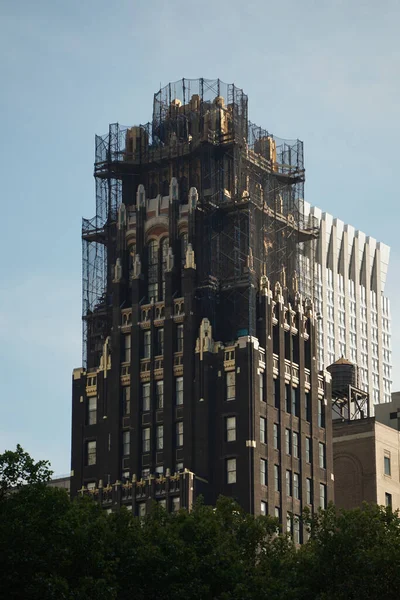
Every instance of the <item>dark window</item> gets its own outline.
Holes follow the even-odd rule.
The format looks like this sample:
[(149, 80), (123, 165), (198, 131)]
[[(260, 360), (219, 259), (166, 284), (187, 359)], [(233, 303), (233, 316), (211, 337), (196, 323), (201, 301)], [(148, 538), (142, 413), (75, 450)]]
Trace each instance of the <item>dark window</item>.
[(297, 416), (299, 416), (298, 403), (298, 396), (297, 389), (295, 388), (291, 388), (291, 392), (292, 410), (292, 415)]
[(385, 503), (386, 507), (392, 507), (392, 495), (389, 493), (385, 493)]
[(327, 504), (326, 499), (326, 485), (321, 483), (320, 486), (320, 506), (322, 509), (326, 509)]
[(300, 499), (300, 491), (299, 474), (295, 473), (293, 475), (293, 492), (294, 498), (299, 499)]
[(183, 325), (181, 324), (177, 326), (177, 352), (183, 352), (183, 346), (184, 342), (183, 333)]
[(288, 497), (292, 496), (292, 474), (290, 470), (286, 470), (286, 493)]
[(164, 384), (163, 380), (158, 380), (160, 381), (156, 381), (156, 403), (157, 409), (161, 409), (163, 408), (164, 400)]
[(389, 414), (390, 418), (391, 419), (396, 419), (398, 415), (397, 412), (393, 412)]
[(158, 425), (156, 431), (156, 449), (159, 450), (163, 450), (163, 437), (164, 429), (163, 425)]
[(311, 438), (306, 437), (305, 442), (306, 460), (307, 463), (311, 463), (312, 455), (312, 447)]
[(299, 435), (297, 432), (293, 432), (293, 438), (292, 449), (292, 453), (294, 458), (299, 458)]
[(324, 443), (319, 442), (319, 464), (320, 468), (326, 469), (326, 447)]
[(267, 485), (267, 464), (266, 460), (262, 459), (260, 461), (260, 477), (261, 485)]
[(146, 383), (142, 384), (142, 409), (145, 413), (146, 412), (150, 411), (150, 383)]
[(164, 330), (163, 328), (159, 328), (158, 330), (157, 328), (157, 354), (159, 355), (163, 355), (164, 353)]
[(175, 380), (175, 393), (176, 405), (178, 406), (183, 405), (184, 395), (183, 397), (184, 392), (183, 385), (183, 377), (176, 377)]
[(264, 417), (260, 417), (260, 442), (262, 443), (266, 443), (266, 420)]
[(151, 452), (150, 451), (150, 428), (144, 428), (142, 431), (142, 449), (143, 453)]
[(131, 387), (127, 386), (122, 388), (122, 396), (123, 412), (123, 416), (125, 417), (130, 415), (130, 388)]
[(280, 491), (280, 482), (279, 471), (279, 467), (278, 465), (274, 465), (274, 483), (275, 491), (278, 492)]
[(291, 390), (289, 385), (285, 385), (285, 395), (286, 413), (287, 411), (290, 415), (291, 409)]
[(306, 421), (311, 422), (311, 400), (310, 395), (307, 391), (305, 394), (305, 415)]
[(290, 429), (286, 429), (285, 432), (285, 445), (286, 453), (287, 455), (291, 455), (291, 431)]
[(124, 336), (124, 354), (122, 363), (123, 362), (130, 362), (131, 360), (131, 336), (132, 335), (128, 334)]
[(390, 457), (386, 456), (384, 456), (384, 474), (388, 476), (392, 475), (391, 474), (391, 462)]
[(176, 425), (176, 446), (178, 447), (182, 447), (183, 445), (183, 422), (177, 422)]
[(88, 398), (88, 417), (87, 419), (88, 425), (92, 425), (96, 424), (97, 420), (97, 396), (93, 396)]
[(235, 371), (231, 371), (226, 373), (226, 399), (227, 401), (236, 399), (235, 398)]
[(264, 373), (261, 372), (259, 375), (259, 385), (260, 401), (265, 401), (264, 392)]
[(146, 331), (144, 332), (143, 341), (144, 339), (143, 348), (143, 358), (147, 359), (151, 358), (151, 333), (150, 331)]
[(130, 452), (130, 431), (124, 431), (123, 434), (123, 456), (129, 456)]
[(278, 424), (274, 423), (273, 425), (274, 443), (274, 449), (279, 449), (279, 429)]
[(236, 419), (235, 415), (230, 417), (226, 417), (225, 422), (226, 420), (226, 441), (229, 442), (236, 441)]
[(318, 423), (319, 427), (324, 428), (325, 426), (325, 409), (324, 400), (320, 399), (318, 401)]
[(158, 298), (158, 244), (156, 240), (151, 240), (148, 245), (148, 302), (153, 302), (151, 301), (157, 302)]
[(306, 480), (306, 488), (307, 500), (307, 504), (311, 505), (312, 503), (312, 480), (308, 478)]
[(91, 466), (96, 464), (96, 441), (89, 441), (88, 443), (87, 441), (86, 452), (86, 462), (87, 466)]

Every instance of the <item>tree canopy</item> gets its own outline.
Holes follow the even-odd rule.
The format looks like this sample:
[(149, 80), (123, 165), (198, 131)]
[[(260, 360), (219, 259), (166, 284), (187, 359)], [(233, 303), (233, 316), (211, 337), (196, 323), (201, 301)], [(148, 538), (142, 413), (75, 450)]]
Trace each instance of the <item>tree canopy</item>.
[(335, 600), (397, 599), (400, 595), (400, 521), (398, 513), (382, 507), (367, 505), (352, 511), (338, 511), (332, 506), (312, 518), (305, 515), (310, 531), (310, 540), (297, 549), (287, 535), (277, 533), (277, 521), (269, 517), (247, 515), (230, 498), (220, 498), (215, 508), (198, 501), (191, 512), (167, 513), (157, 505), (145, 518), (140, 519), (124, 509), (108, 515), (90, 496), (70, 501), (66, 491), (47, 487), (40, 482), (20, 487), (15, 493), (3, 495), (0, 499), (0, 596), (13, 600), (87, 599), (130, 600)]

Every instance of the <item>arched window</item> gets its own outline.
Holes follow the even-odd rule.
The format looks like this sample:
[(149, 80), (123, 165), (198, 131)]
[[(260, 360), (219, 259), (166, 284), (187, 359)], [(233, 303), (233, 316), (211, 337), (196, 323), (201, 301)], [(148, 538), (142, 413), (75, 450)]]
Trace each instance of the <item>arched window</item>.
[(156, 302), (158, 299), (158, 242), (155, 240), (151, 240), (148, 245), (148, 298), (149, 302)]

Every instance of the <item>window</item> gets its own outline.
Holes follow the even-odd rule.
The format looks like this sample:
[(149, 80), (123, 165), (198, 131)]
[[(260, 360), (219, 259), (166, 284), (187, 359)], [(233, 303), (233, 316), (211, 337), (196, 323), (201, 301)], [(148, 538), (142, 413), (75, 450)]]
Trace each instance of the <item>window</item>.
[(161, 464), (161, 466), (157, 466), (155, 470), (155, 472), (157, 475), (161, 475), (161, 477), (164, 473), (164, 468)]
[(236, 458), (229, 458), (231, 459), (227, 459), (226, 464), (227, 478), (227, 482), (228, 484), (232, 484), (236, 482)]
[(312, 454), (311, 443), (311, 438), (306, 437), (305, 442), (305, 447), (306, 461), (307, 463), (311, 463)]
[(260, 462), (260, 477), (261, 485), (267, 485), (267, 463), (265, 459), (261, 459)]
[(92, 425), (96, 424), (97, 420), (97, 398), (98, 397), (94, 396), (88, 398), (88, 425)]
[(286, 454), (289, 455), (291, 454), (291, 433), (290, 429), (285, 429), (285, 444)]
[(291, 536), (293, 532), (292, 527), (293, 524), (291, 515), (289, 514), (288, 513), (286, 518), (287, 524), (287, 528), (286, 526), (287, 533)]
[(144, 339), (143, 352), (143, 358), (147, 359), (151, 358), (151, 332), (149, 331), (145, 331), (144, 334), (143, 341)]
[(181, 261), (182, 265), (184, 265), (186, 261), (186, 254), (188, 243), (188, 235), (189, 234), (185, 233), (181, 236)]
[(300, 520), (299, 516), (296, 515), (293, 520), (293, 539), (295, 544), (300, 544)]
[(178, 497), (173, 497), (172, 499), (171, 506), (172, 512), (178, 512), (180, 509), (180, 498)]
[(131, 335), (129, 334), (124, 336), (124, 353), (123, 362), (130, 362), (131, 360)]
[(142, 470), (142, 479), (145, 479), (149, 477), (150, 475), (150, 469), (148, 468), (146, 468)]
[(306, 499), (307, 504), (311, 505), (312, 503), (312, 480), (309, 478), (307, 478), (306, 481), (306, 491), (307, 501)]
[(145, 412), (150, 411), (150, 383), (146, 383), (142, 384), (142, 410)]
[(319, 442), (319, 467), (325, 469), (326, 467), (326, 447), (324, 443)]
[(96, 441), (88, 441), (87, 444), (86, 452), (87, 456), (87, 466), (91, 466), (96, 464)]
[(276, 451), (279, 447), (279, 431), (278, 424), (274, 423), (273, 425), (274, 443), (274, 449), (276, 449)]
[(177, 422), (176, 425), (176, 446), (178, 447), (182, 447), (183, 445), (183, 422)]
[(261, 515), (264, 515), (264, 517), (267, 513), (267, 505), (265, 501), (261, 501), (261, 505), (260, 509), (261, 511)]
[(293, 432), (292, 451), (293, 457), (295, 458), (299, 458), (299, 435), (297, 432)]
[(392, 507), (392, 496), (391, 494), (386, 492), (385, 495), (385, 506), (388, 507)]
[(384, 474), (388, 476), (391, 476), (391, 461), (389, 456), (384, 456)]
[(305, 394), (305, 417), (307, 422), (311, 422), (311, 406), (310, 395), (307, 391)]
[(183, 352), (183, 346), (184, 340), (183, 333), (183, 325), (181, 324), (180, 323), (177, 327), (177, 352)]
[(226, 420), (226, 440), (227, 442), (231, 442), (236, 440), (236, 417), (232, 416), (234, 417), (226, 417), (225, 422)]
[(144, 502), (139, 502), (138, 505), (138, 515), (140, 518), (144, 518), (146, 514), (146, 503)]
[(157, 409), (161, 409), (163, 408), (164, 394), (164, 384), (163, 380), (158, 380), (160, 381), (156, 381), (156, 403)]
[(326, 509), (326, 485), (321, 483), (320, 486), (320, 506), (322, 509)]
[(163, 433), (164, 429), (163, 425), (158, 425), (156, 431), (156, 449), (159, 450), (163, 450)]
[(150, 451), (150, 428), (144, 428), (142, 431), (142, 449), (143, 453), (151, 452)]
[(175, 470), (178, 474), (178, 472), (182, 472), (183, 470), (183, 462), (179, 462), (175, 464), (177, 465), (176, 466)]
[(285, 398), (286, 408), (286, 412), (290, 413), (291, 409), (291, 400), (290, 387), (287, 385), (285, 385)]
[(122, 390), (122, 404), (123, 416), (125, 417), (130, 415), (130, 387), (123, 387)]
[(156, 302), (158, 299), (158, 244), (156, 240), (151, 240), (148, 245), (148, 298), (149, 302)]
[(157, 328), (157, 355), (163, 355), (164, 353), (164, 330), (163, 328), (159, 328), (158, 330)]
[(260, 401), (265, 401), (264, 392), (264, 374), (262, 371), (259, 375), (259, 385)]
[(129, 456), (130, 454), (130, 431), (123, 431), (123, 456)]
[(280, 490), (280, 482), (279, 471), (279, 467), (278, 465), (274, 465), (274, 487), (276, 492), (279, 492)]
[(322, 428), (326, 427), (325, 426), (325, 410), (324, 401), (320, 398), (318, 401), (318, 426)]
[(226, 399), (227, 401), (234, 400), (235, 398), (235, 373), (236, 372), (232, 371), (226, 373)]
[(290, 497), (291, 495), (292, 497), (292, 477), (291, 472), (290, 470), (286, 470), (286, 495)]
[(266, 420), (264, 417), (260, 417), (260, 442), (262, 443), (266, 443)]
[(293, 492), (294, 498), (299, 499), (300, 499), (300, 491), (299, 478), (299, 474), (295, 473), (293, 475)]
[(280, 520), (280, 509), (279, 507), (275, 507), (274, 511), (274, 515), (276, 519)]
[(183, 377), (176, 377), (175, 382), (176, 401), (176, 405), (179, 406), (179, 405), (183, 405)]
[(298, 406), (297, 397), (298, 397), (296, 388), (291, 388), (291, 395), (292, 411), (292, 415), (297, 416), (298, 416)]
[(166, 499), (162, 499), (158, 500), (158, 505), (164, 510), (166, 510)]
[(275, 378), (273, 388), (274, 400), (274, 404), (275, 408), (279, 408), (280, 406), (280, 389), (279, 380)]
[(96, 488), (96, 483), (94, 482), (89, 482), (87, 485), (87, 489), (90, 490), (95, 490)]

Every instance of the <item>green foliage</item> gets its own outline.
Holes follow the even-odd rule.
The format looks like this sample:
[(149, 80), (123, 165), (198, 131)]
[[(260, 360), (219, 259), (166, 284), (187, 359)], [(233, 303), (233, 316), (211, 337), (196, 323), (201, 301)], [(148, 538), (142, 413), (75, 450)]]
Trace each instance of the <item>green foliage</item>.
[[(333, 506), (313, 517), (303, 515), (310, 528), (310, 540), (297, 550), (286, 535), (277, 535), (277, 520), (267, 517), (255, 518), (244, 513), (230, 498), (220, 498), (216, 507), (205, 506), (199, 499), (190, 513), (183, 511), (169, 515), (157, 505), (142, 521), (124, 509), (109, 515), (89, 496), (70, 501), (65, 491), (40, 485), (25, 485), (17, 492), (0, 496), (0, 597), (12, 600), (89, 600), (341, 600), (398, 599), (400, 595), (400, 519), (398, 513), (382, 507), (367, 505), (352, 511), (336, 511)], [(16, 473), (32, 473), (28, 467)]]
[(49, 481), (53, 473), (50, 469), (50, 462), (42, 460), (35, 463), (28, 453), (24, 451), (22, 447), (18, 444), (15, 451), (7, 451), (0, 455), (0, 497), (12, 489), (26, 484), (35, 485), (33, 484), (45, 483)]

